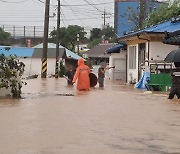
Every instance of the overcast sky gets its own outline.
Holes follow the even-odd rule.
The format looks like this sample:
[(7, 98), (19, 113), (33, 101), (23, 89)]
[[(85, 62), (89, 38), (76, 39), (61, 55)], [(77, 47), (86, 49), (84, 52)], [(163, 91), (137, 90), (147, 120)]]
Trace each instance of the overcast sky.
[[(106, 17), (106, 23), (108, 23), (112, 26), (113, 26), (114, 16), (114, 0), (61, 0), (61, 27), (63, 26), (74, 25), (74, 24), (79, 25), (85, 27), (85, 30), (89, 30), (93, 28), (93, 27), (97, 27), (101, 28), (101, 27), (103, 23), (103, 12), (105, 8), (105, 10), (107, 14)], [(0, 0), (0, 24), (1, 28), (4, 24), (5, 29), (12, 27), (13, 25), (21, 27), (22, 26), (42, 26), (38, 28), (40, 28), (43, 32), (44, 20), (44, 13), (45, 3), (44, 5), (45, 0)], [(51, 5), (50, 8), (50, 16), (53, 16), (53, 13), (56, 13), (57, 1), (58, 0), (50, 0)], [(53, 27), (56, 27), (56, 20), (57, 20), (56, 16), (50, 18), (50, 29), (53, 29)]]
[[(105, 9), (106, 15), (106, 24), (109, 24), (110, 26), (114, 26), (114, 0), (61, 0), (61, 27), (66, 27), (69, 25), (79, 25), (84, 27), (86, 32), (95, 27), (101, 28), (103, 24), (103, 14)], [(0, 24), (1, 28), (4, 24), (4, 30), (13, 32), (13, 26), (16, 25), (16, 32), (23, 34), (23, 26), (30, 26), (29, 29), (26, 27), (27, 32), (32, 33), (33, 31), (33, 26), (40, 26), (36, 27), (36, 31), (39, 31), (39, 33), (43, 34), (45, 4), (45, 0), (0, 0)], [(53, 13), (56, 13), (57, 4), (57, 0), (50, 0), (50, 16), (53, 16)], [(50, 32), (56, 25), (57, 15), (54, 17), (50, 17)]]

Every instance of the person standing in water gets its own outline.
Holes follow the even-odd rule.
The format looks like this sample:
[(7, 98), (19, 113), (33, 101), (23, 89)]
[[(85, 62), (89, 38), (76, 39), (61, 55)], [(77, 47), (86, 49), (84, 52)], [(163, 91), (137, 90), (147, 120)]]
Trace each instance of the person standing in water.
[(73, 67), (74, 66), (70, 65), (68, 66), (68, 70), (65, 74), (65, 75), (67, 78), (67, 84), (69, 85), (73, 85), (72, 81), (74, 76), (75, 70), (74, 72)]
[(82, 59), (81, 57), (78, 61), (78, 66), (75, 73), (72, 83), (74, 84), (78, 78), (77, 87), (77, 89), (80, 90), (84, 90), (88, 91), (90, 88), (90, 80), (89, 76), (90, 72), (90, 68), (86, 65), (84, 63), (83, 57)]
[(115, 66), (111, 67), (107, 67), (107, 64), (105, 62), (101, 62), (101, 65), (98, 70), (98, 79), (99, 87), (104, 87), (104, 81), (105, 75), (105, 71), (112, 68), (115, 68)]
[(176, 95), (179, 100), (180, 98), (180, 63), (175, 63), (176, 68), (174, 72), (172, 74), (172, 84), (168, 99), (173, 99), (175, 95)]

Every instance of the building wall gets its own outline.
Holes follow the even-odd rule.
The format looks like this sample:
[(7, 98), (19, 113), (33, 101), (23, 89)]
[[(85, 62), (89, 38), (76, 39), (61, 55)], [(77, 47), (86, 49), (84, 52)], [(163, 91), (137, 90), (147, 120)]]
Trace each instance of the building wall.
[[(128, 47), (128, 51), (127, 52), (128, 54), (127, 59), (128, 57), (127, 61), (128, 59), (127, 66), (127, 82), (129, 83), (133, 81), (138, 81), (138, 44), (134, 44), (136, 45), (129, 45)], [(164, 60), (168, 53), (175, 49), (179, 48), (178, 46), (172, 45), (167, 45), (160, 42), (149, 42), (149, 57), (150, 59), (148, 60), (160, 60), (160, 61)], [(129, 47), (132, 46), (136, 46), (136, 69), (129, 69)], [(148, 53), (148, 42), (146, 42), (146, 53)], [(148, 64), (146, 63), (145, 63), (146, 65)]]
[(174, 49), (180, 48), (179, 47), (174, 45), (170, 45), (164, 44), (160, 42), (150, 42), (149, 49), (150, 47), (149, 51), (150, 49), (150, 61), (151, 59), (156, 60), (164, 60), (168, 53)]
[(127, 11), (128, 7), (132, 7), (137, 13), (137, 8), (139, 4), (139, 2), (135, 1), (134, 2), (130, 1), (118, 1), (114, 4), (116, 5), (115, 8), (116, 8), (115, 12), (115, 16), (116, 18), (114, 19), (115, 23), (115, 30), (117, 34), (119, 37), (123, 36), (123, 33), (126, 32), (130, 32), (133, 26), (134, 28), (135, 24), (131, 22), (128, 21), (128, 17), (130, 13), (130, 12)]
[(126, 78), (126, 53), (128, 52), (124, 51), (119, 52), (121, 53), (112, 53), (110, 57), (109, 64), (109, 66), (115, 66), (115, 60), (118, 60), (120, 65), (121, 64), (123, 65), (121, 66), (115, 67), (114, 69), (110, 69), (109, 72), (109, 76), (110, 80), (124, 80), (125, 82)]
[[(135, 23), (129, 20), (129, 16), (132, 12), (127, 11), (129, 7), (133, 9), (135, 11), (132, 11), (138, 13), (139, 11), (139, 0), (115, 0), (115, 8), (114, 25), (116, 34), (120, 37), (122, 37), (124, 32), (128, 32), (127, 33), (131, 32), (133, 27), (135, 27)], [(147, 0), (147, 7), (146, 11), (148, 11), (144, 14), (148, 15), (148, 13), (152, 11), (154, 9), (158, 8), (160, 4), (160, 2), (155, 1), (151, 0)]]
[[(23, 75), (23, 76), (27, 77), (27, 76), (36, 74), (39, 75), (41, 74), (41, 66), (42, 64), (41, 59), (37, 58), (20, 58), (19, 60), (25, 63), (25, 71)], [(49, 58), (47, 61), (47, 75), (50, 75), (55, 74), (55, 62), (56, 62), (55, 58)]]

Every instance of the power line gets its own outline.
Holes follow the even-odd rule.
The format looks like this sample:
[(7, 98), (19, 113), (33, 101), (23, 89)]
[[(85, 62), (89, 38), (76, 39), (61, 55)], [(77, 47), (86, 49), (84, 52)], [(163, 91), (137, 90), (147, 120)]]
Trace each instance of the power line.
[(63, 12), (62, 8), (61, 7), (61, 12), (62, 20), (64, 24), (65, 27), (65, 21), (64, 23), (63, 17), (64, 15), (64, 18), (68, 25), (69, 25), (69, 24)]
[[(76, 5), (60, 5), (63, 6), (88, 6), (92, 4), (78, 4)], [(92, 5), (99, 5), (108, 4), (112, 4), (114, 2), (109, 2), (105, 3), (97, 3)]]
[(95, 5), (90, 3), (89, 1), (85, 0), (84, 1), (94, 8), (99, 12), (102, 13), (102, 11), (98, 9)]
[(12, 2), (4, 0), (0, 0), (0, 2), (9, 3), (23, 3), (28, 1), (29, 0), (16, 1), (14, 2), (10, 1)]
[(67, 2), (64, 1), (66, 0), (63, 0), (69, 7), (72, 11), (73, 13), (74, 11), (74, 13), (79, 20), (82, 24), (86, 25), (79, 17), (76, 13), (72, 8), (73, 7), (69, 6)]

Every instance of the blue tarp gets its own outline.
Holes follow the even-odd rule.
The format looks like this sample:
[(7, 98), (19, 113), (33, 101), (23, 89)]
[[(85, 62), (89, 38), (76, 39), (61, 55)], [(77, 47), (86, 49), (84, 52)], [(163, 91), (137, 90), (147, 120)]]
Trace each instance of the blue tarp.
[(146, 85), (150, 79), (150, 72), (144, 72), (140, 80), (138, 80), (140, 81), (135, 84), (135, 88), (142, 89), (146, 89), (145, 83)]

